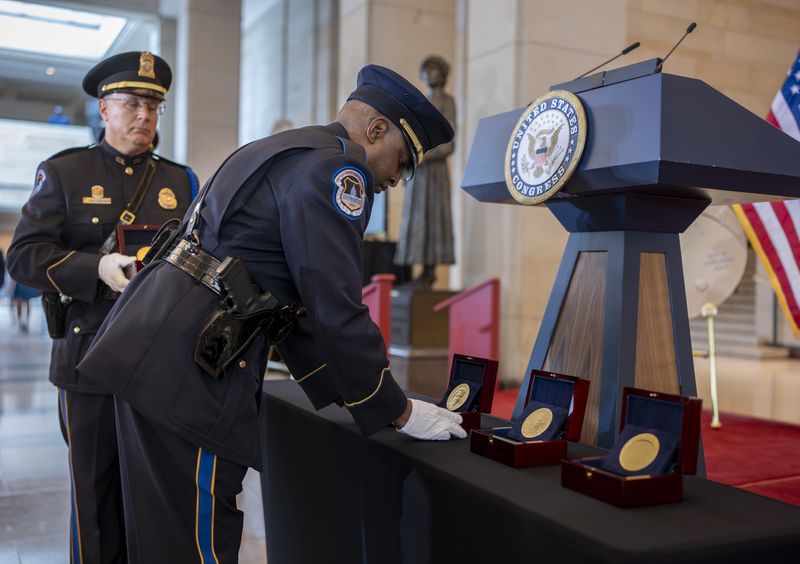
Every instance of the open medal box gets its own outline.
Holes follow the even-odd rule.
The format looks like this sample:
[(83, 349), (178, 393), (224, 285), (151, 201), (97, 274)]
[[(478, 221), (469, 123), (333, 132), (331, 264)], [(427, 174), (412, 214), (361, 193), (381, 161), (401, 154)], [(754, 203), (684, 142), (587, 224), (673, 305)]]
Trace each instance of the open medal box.
[(531, 374), (523, 413), (508, 427), (474, 430), (471, 435), (471, 451), (475, 453), (514, 467), (524, 467), (557, 464), (567, 455), (567, 441), (578, 441), (581, 435), (590, 382), (586, 379), (533, 369)]
[(124, 255), (136, 257), (136, 267), (138, 271), (143, 268), (142, 259), (148, 250), (154, 237), (161, 227), (160, 225), (128, 225), (120, 224), (116, 226), (117, 252)]
[(462, 427), (468, 432), (472, 429), (480, 427), (482, 413), (491, 413), (498, 368), (498, 362), (494, 360), (458, 354), (453, 354), (449, 383), (447, 390), (438, 405), (451, 411), (459, 413), (463, 418)]
[(621, 507), (634, 507), (679, 502), (683, 496), (683, 474), (696, 474), (700, 433), (701, 399), (674, 395), (627, 387), (623, 391), (620, 432), (607, 456), (562, 461), (562, 485), (566, 487)]

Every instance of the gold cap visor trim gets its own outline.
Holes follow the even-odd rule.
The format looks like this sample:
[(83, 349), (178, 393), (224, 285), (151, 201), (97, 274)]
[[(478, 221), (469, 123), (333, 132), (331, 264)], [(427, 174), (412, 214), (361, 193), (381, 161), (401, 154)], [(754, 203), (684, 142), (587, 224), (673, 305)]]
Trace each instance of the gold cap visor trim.
[(417, 159), (417, 165), (421, 164), (423, 160), (423, 155), (424, 153), (423, 148), (418, 138), (413, 130), (407, 121), (403, 118), (401, 118), (400, 123), (402, 127), (407, 134), (409, 138), (412, 142)]
[(166, 95), (167, 89), (162, 86), (148, 82), (132, 81), (119, 81), (121, 82), (110, 83), (102, 86), (100, 91), (104, 92), (111, 90), (125, 88), (140, 88), (152, 90)]

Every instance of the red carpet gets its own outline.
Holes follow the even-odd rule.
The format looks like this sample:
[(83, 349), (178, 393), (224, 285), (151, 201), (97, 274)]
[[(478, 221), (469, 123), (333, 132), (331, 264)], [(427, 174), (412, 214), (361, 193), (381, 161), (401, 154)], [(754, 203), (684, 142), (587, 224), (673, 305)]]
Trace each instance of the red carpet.
[[(702, 430), (708, 479), (739, 487), (748, 491), (800, 506), (800, 427), (792, 425), (728, 414), (721, 414), (722, 429), (714, 430), (709, 427), (711, 417), (710, 412), (704, 412)], [(519, 390), (511, 389), (496, 392), (492, 414), (509, 419)]]

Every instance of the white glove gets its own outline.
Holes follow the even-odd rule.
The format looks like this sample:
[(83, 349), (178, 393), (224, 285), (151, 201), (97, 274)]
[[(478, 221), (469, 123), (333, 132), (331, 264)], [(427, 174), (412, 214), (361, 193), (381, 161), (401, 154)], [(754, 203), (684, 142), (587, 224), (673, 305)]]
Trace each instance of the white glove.
[(101, 257), (98, 267), (98, 277), (104, 282), (113, 290), (117, 292), (122, 292), (136, 273), (135, 268), (136, 257), (123, 255), (119, 253), (112, 253)]
[(431, 403), (410, 398), (412, 409), (408, 422), (398, 431), (412, 437), (424, 440), (447, 440), (453, 437), (466, 439), (467, 433), (460, 425), (462, 417), (458, 414), (437, 406)]

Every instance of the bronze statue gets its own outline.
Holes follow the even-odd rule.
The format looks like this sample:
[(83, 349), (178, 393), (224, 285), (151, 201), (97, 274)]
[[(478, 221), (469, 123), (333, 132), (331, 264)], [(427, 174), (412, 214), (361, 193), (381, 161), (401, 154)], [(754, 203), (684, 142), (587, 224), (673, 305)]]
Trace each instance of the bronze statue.
[[(437, 264), (454, 264), (454, 253), (450, 195), (450, 181), (447, 158), (454, 150), (454, 143), (450, 142), (426, 153), (424, 161), (417, 167), (414, 177), (406, 186), (401, 226), (394, 262), (399, 265), (423, 264), (423, 272), (410, 283), (420, 287), (431, 287), (436, 279), (435, 268)], [(420, 66), (420, 78), (427, 83), (430, 89), (428, 98), (433, 104), (448, 119), (455, 130), (455, 99), (443, 90), (449, 73), (449, 64), (440, 56), (428, 56)]]

